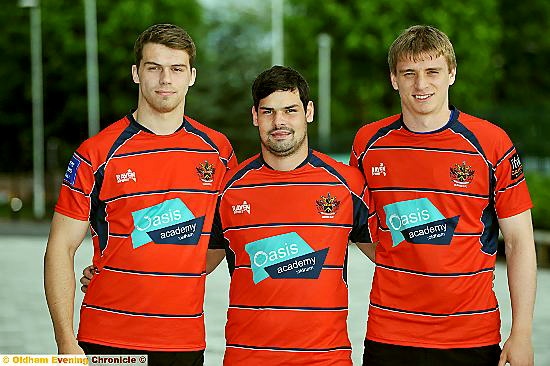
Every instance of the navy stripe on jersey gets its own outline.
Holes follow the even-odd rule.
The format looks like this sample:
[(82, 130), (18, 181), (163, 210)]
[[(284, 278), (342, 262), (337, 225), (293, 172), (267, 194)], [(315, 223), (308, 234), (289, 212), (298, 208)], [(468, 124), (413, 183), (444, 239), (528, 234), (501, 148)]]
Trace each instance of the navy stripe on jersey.
[(72, 190), (82, 194), (86, 196), (87, 196), (85, 192), (82, 190), (71, 185), (67, 182), (64, 180), (63, 179), (62, 185), (63, 185)]
[[(324, 265), (320, 268), (329, 270), (331, 269), (335, 269), (340, 270), (345, 268), (345, 264), (344, 266), (338, 265)], [(234, 266), (235, 269), (251, 269), (251, 265), (237, 265), (239, 266)]]
[(470, 272), (454, 273), (444, 273), (428, 272), (418, 271), (391, 266), (383, 265), (378, 263), (376, 266), (384, 269), (416, 275), (431, 277), (456, 277), (473, 276), (475, 275), (494, 271), (496, 267), (483, 268), (479, 270)]
[(458, 191), (447, 190), (443, 190), (431, 188), (424, 188), (392, 187), (378, 187), (376, 188), (370, 188), (370, 192), (385, 191), (414, 191), (423, 192), (442, 193), (472, 197), (486, 199), (491, 197), (488, 195), (477, 194)]
[(190, 133), (198, 136), (216, 151), (220, 157), (220, 159), (224, 164), (227, 168), (228, 161), (226, 159), (222, 159), (221, 157), (220, 150), (218, 147), (206, 133), (194, 127), (186, 118), (183, 127), (186, 131)]
[(84, 162), (91, 167), (92, 165), (91, 161), (87, 160), (87, 159), (77, 152), (75, 150), (74, 155), (75, 155), (82, 161)]
[(143, 275), (151, 276), (172, 277), (201, 277), (207, 274), (205, 272), (195, 273), (173, 272), (158, 272), (144, 271), (125, 269), (108, 266), (103, 266), (103, 270), (128, 274)]
[(396, 308), (384, 306), (370, 302), (370, 306), (384, 310), (401, 313), (415, 315), (435, 317), (442, 317), (459, 316), (466, 315), (481, 314), (493, 312), (498, 310), (498, 306), (493, 308), (465, 311), (461, 312), (445, 313), (434, 313), (413, 311)]
[(229, 308), (235, 309), (248, 310), (279, 310), (302, 311), (347, 311), (349, 307), (303, 307), (281, 306), (261, 306), (243, 305), (229, 304)]
[(234, 175), (226, 184), (222, 191), (223, 192), (225, 192), (228, 188), (232, 186), (232, 184), (243, 177), (248, 171), (252, 170), (256, 170), (260, 168), (264, 165), (260, 157), (261, 156), (258, 156), (250, 162), (245, 166), (238, 171)]
[(365, 175), (363, 168), (362, 160), (363, 160), (366, 153), (377, 140), (395, 130), (399, 130), (402, 126), (401, 118), (398, 118), (397, 120), (390, 124), (378, 130), (371, 138), (366, 145), (363, 151), (359, 155), (357, 159), (358, 161), (358, 166), (362, 173)]
[(83, 307), (91, 309), (119, 314), (123, 315), (136, 316), (150, 317), (161, 318), (199, 318), (203, 316), (203, 313), (191, 314), (164, 314), (152, 313), (136, 312), (117, 309), (110, 308), (94, 305), (83, 303), (82, 304)]
[(162, 152), (184, 152), (207, 153), (217, 153), (217, 150), (206, 149), (202, 149), (180, 148), (166, 148), (164, 149), (156, 149), (137, 151), (126, 153), (117, 154), (113, 155), (113, 158), (119, 158), (132, 156), (139, 155), (150, 154)]
[(516, 148), (513, 146), (509, 148), (500, 159), (496, 162), (495, 166), (497, 166), (509, 156), (509, 154)]
[(352, 195), (353, 209), (353, 228), (349, 235), (349, 239), (353, 242), (372, 242), (368, 224), (369, 210), (367, 206), (363, 200), (355, 195)]
[(127, 198), (137, 196), (160, 194), (175, 192), (180, 193), (193, 193), (214, 194), (218, 194), (218, 191), (214, 190), (210, 190), (188, 189), (174, 189), (146, 191), (131, 193), (124, 194), (106, 199), (105, 200), (106, 204), (122, 198)]
[(317, 186), (338, 186), (342, 184), (341, 182), (266, 182), (268, 183), (254, 184), (234, 185), (228, 188), (229, 189), (252, 188), (262, 187), (275, 186), (310, 186), (308, 185)]
[(308, 222), (310, 223), (287, 222), (281, 223), (273, 223), (255, 224), (238, 226), (226, 227), (223, 232), (226, 232), (232, 230), (236, 230), (253, 228), (270, 227), (277, 227), (281, 226), (285, 227), (302, 226), (320, 226), (335, 227), (348, 228), (352, 228), (352, 225), (348, 224), (328, 223), (324, 222), (322, 223)]
[(492, 168), (490, 163), (487, 159), (486, 155), (482, 147), (474, 133), (468, 129), (458, 120), (456, 120), (455, 123), (450, 124), (449, 129), (456, 133), (461, 135), (477, 149), (482, 156), (490, 166), (491, 170)]
[(121, 132), (111, 147), (104, 162), (94, 174), (95, 183), (92, 191), (90, 195), (91, 203), (90, 224), (95, 232), (97, 233), (100, 252), (102, 253), (106, 247), (108, 242), (108, 224), (106, 218), (106, 202), (99, 199), (99, 195), (103, 184), (105, 167), (109, 160), (122, 145), (128, 140), (137, 134), (140, 130), (135, 124), (131, 123)]
[(113, 237), (126, 238), (130, 237), (130, 234), (118, 233), (109, 232), (109, 236)]
[(227, 343), (225, 347), (232, 348), (238, 348), (252, 350), (257, 350), (261, 351), (263, 350), (270, 351), (293, 352), (320, 352), (343, 351), (347, 351), (352, 349), (348, 346), (335, 347), (331, 348), (293, 348), (271, 347), (265, 347), (253, 346), (238, 344), (231, 344)]
[(382, 146), (374, 146), (370, 147), (370, 150), (415, 150), (428, 151), (441, 152), (448, 153), (446, 152), (455, 153), (470, 155), (479, 155), (478, 151), (473, 151), (453, 149), (445, 149), (428, 147), (408, 146)]
[(332, 175), (334, 176), (351, 191), (351, 190), (345, 179), (338, 171), (318, 157), (313, 153), (310, 151), (311, 158), (309, 160), (309, 164), (310, 164), (315, 167), (324, 169)]
[(523, 178), (518, 181), (509, 185), (506, 187), (499, 190), (497, 191), (500, 193), (512, 188), (520, 184), (524, 181), (525, 181), (525, 177), (521, 177)]

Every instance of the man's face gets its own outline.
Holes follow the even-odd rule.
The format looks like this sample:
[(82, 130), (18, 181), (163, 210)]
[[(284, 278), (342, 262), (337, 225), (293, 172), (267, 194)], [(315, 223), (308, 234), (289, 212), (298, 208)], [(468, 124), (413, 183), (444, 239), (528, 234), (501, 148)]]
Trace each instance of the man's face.
[(144, 103), (150, 108), (159, 113), (167, 113), (184, 106), (185, 101), (185, 97), (189, 87), (194, 84), (196, 74), (196, 70), (190, 66), (189, 57), (187, 51), (173, 49), (160, 44), (152, 43), (148, 43), (143, 46), (141, 65), (132, 65), (132, 74), (134, 82), (139, 84), (140, 96), (140, 103)]
[(449, 87), (453, 84), (455, 79), (456, 69), (450, 70), (444, 57), (441, 56), (434, 58), (427, 55), (420, 61), (415, 62), (409, 59), (400, 60), (397, 64), (396, 70), (396, 74), (391, 73), (391, 82), (394, 89), (399, 91), (403, 113), (411, 118), (431, 116), (438, 118), (448, 118), (448, 93)]
[(277, 91), (260, 100), (257, 112), (252, 106), (253, 124), (258, 127), (263, 152), (272, 154), (279, 157), (289, 156), (300, 150), (300, 148), (307, 148), (305, 142), (307, 138), (307, 123), (313, 121), (313, 104), (310, 100), (305, 112), (297, 89), (292, 91)]

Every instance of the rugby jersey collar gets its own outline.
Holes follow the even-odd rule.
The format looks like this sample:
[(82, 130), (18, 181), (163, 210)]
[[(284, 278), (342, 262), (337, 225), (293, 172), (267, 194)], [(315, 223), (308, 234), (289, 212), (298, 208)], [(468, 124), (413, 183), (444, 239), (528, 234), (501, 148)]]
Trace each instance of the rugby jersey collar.
[(453, 125), (458, 119), (460, 112), (455, 106), (451, 105), (450, 106), (450, 114), (449, 119), (445, 125), (438, 129), (433, 131), (421, 132), (413, 131), (408, 128), (403, 121), (403, 115), (401, 114), (399, 120), (403, 129), (404, 129), (410, 133), (420, 135), (426, 135), (435, 134), (443, 131), (447, 129)]
[[(308, 154), (304, 161), (297, 166), (297, 167), (290, 171), (291, 172), (303, 167), (309, 163), (313, 155), (313, 151), (310, 147), (308, 150)], [(259, 158), (263, 165), (267, 168), (274, 171), (277, 171), (268, 164), (264, 159), (261, 153), (259, 154)]]
[[(150, 134), (157, 135), (157, 134), (147, 128), (134, 119), (133, 114), (134, 110), (133, 110), (126, 116), (130, 122), (130, 124), (134, 125), (135, 127), (145, 132)], [(174, 134), (178, 132), (184, 128), (189, 123), (184, 116), (182, 122), (182, 124), (171, 134)]]

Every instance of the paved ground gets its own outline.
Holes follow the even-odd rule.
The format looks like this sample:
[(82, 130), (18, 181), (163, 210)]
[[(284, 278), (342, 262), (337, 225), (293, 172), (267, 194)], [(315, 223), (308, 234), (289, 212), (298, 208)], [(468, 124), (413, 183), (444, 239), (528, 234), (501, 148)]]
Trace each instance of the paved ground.
[[(0, 354), (13, 353), (39, 354), (56, 352), (52, 328), (43, 293), (42, 277), (43, 257), (48, 228), (38, 224), (27, 228), (19, 225), (0, 225)], [(366, 318), (366, 311), (373, 267), (354, 247), (350, 252), (349, 275), (350, 293), (350, 305), (349, 326), (350, 336), (354, 349), (353, 358), (356, 365), (360, 365)], [(227, 306), (228, 278), (225, 262), (208, 278), (205, 307), (208, 338), (207, 342), (206, 365), (211, 366), (221, 365), (224, 345), (223, 330), (225, 322), (225, 310)], [(534, 345), (537, 365), (543, 366), (550, 365), (550, 349), (547, 344), (550, 337), (550, 269), (540, 269), (539, 273), (538, 290), (534, 327)], [(502, 313), (502, 333), (505, 338), (509, 333), (511, 318), (506, 278), (505, 264), (499, 262), (496, 271), (495, 289), (501, 305)], [(90, 260), (92, 251), (91, 242), (87, 239), (76, 253), (76, 267), (77, 275)], [(76, 299), (77, 304), (75, 314), (82, 299), (79, 292)]]

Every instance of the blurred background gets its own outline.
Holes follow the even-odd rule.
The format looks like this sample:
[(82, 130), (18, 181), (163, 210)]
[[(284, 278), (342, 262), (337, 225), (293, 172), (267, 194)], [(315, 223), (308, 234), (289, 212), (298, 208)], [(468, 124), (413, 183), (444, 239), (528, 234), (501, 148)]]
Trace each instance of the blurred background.
[[(520, 152), (534, 204), (533, 212), (540, 266), (549, 266), (550, 239), (544, 230), (550, 230), (550, 75), (550, 38), (546, 33), (550, 26), (550, 2), (546, 0), (465, 0), (458, 2), (427, 0), (387, 1), (383, 0), (80, 0), (2, 0), (0, 50), (2, 57), (0, 74), (0, 202), (0, 234), (21, 235), (38, 228), (42, 252), (47, 228), (66, 167), (72, 153), (83, 140), (120, 118), (137, 106), (137, 87), (132, 81), (130, 72), (133, 61), (133, 44), (138, 35), (151, 24), (165, 22), (178, 24), (188, 31), (197, 44), (197, 81), (187, 96), (186, 115), (225, 133), (231, 141), (240, 161), (259, 150), (256, 130), (251, 126), (250, 108), (252, 104), (250, 87), (255, 75), (274, 64), (283, 64), (299, 70), (310, 83), (311, 96), (316, 104), (316, 122), (310, 125), (310, 142), (314, 147), (347, 161), (354, 135), (361, 125), (400, 111), (398, 94), (391, 88), (386, 58), (389, 45), (402, 30), (413, 24), (432, 24), (447, 33), (454, 45), (458, 63), (457, 81), (451, 88), (451, 103), (467, 113), (490, 120), (507, 131)], [(11, 297), (7, 288), (2, 298), (9, 304)], [(0, 236), (6, 249), (8, 236)], [(38, 261), (33, 271), (42, 271)]]
[(190, 90), (186, 105), (186, 114), (226, 134), (230, 139), (240, 160), (258, 151), (257, 131), (250, 127), (251, 83), (258, 73), (274, 64), (283, 64), (298, 69), (310, 83), (312, 98), (317, 105), (316, 122), (310, 126), (310, 138), (314, 147), (330, 153), (348, 155), (354, 135), (361, 125), (399, 112), (399, 97), (390, 84), (386, 59), (388, 46), (402, 30), (413, 24), (431, 24), (445, 31), (453, 42), (458, 60), (457, 82), (451, 89), (451, 103), (468, 113), (490, 120), (506, 129), (520, 152), (535, 203), (534, 218), (536, 228), (550, 229), (550, 169), (550, 74), (547, 70), (550, 53), (550, 38), (545, 35), (550, 26), (550, 2), (543, 0), (469, 0), (453, 3), (431, 0), (410, 0), (395, 2), (380, 0), (166, 0), (87, 0), (73, 1), (51, 0), (4, 0), (0, 11), (2, 68), (0, 75), (0, 219), (41, 219), (50, 217), (64, 171), (72, 153), (85, 138), (126, 114), (137, 105), (137, 87), (131, 80), (130, 69), (133, 62), (133, 44), (139, 33), (153, 23), (168, 22), (180, 25), (190, 33), (197, 45), (197, 82)]

